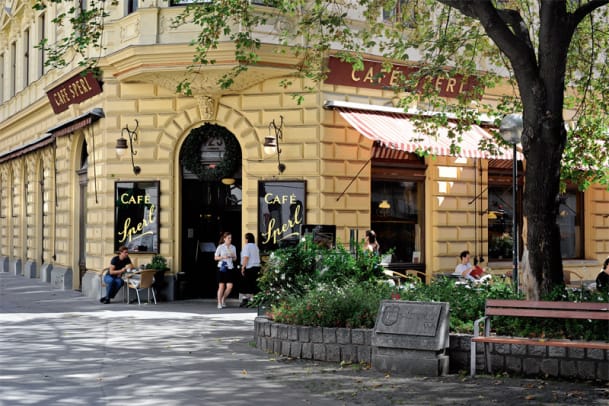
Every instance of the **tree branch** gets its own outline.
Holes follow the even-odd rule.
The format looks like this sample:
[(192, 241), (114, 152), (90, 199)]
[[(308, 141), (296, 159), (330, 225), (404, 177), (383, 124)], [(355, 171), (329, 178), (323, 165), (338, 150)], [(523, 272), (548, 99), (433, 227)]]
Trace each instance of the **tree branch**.
[(576, 27), (586, 16), (602, 6), (609, 4), (609, 0), (590, 0), (590, 1), (578, 7), (572, 15), (571, 20)]
[(465, 0), (436, 0), (441, 3), (457, 9), (465, 15), (478, 20), (484, 28), (487, 33), (504, 54), (508, 57), (515, 71), (519, 60), (530, 66), (537, 66), (534, 50), (528, 32), (520, 14), (516, 10), (502, 9), (497, 9), (490, 0), (473, 1)]

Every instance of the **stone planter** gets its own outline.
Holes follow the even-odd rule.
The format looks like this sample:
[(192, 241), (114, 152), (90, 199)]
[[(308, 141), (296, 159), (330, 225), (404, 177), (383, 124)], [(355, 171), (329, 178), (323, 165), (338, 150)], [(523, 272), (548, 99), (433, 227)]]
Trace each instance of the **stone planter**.
[[(276, 323), (266, 317), (260, 316), (255, 319), (255, 337), (257, 348), (270, 353), (274, 353), (289, 357), (332, 362), (365, 363), (372, 363), (372, 348), (371, 343), (372, 329), (327, 328), (289, 325)], [(548, 376), (569, 379), (592, 379), (609, 381), (609, 351), (599, 350), (572, 349), (540, 346), (505, 345), (494, 345), (490, 347), (494, 373), (504, 372), (534, 376)], [(450, 345), (448, 353), (450, 358), (450, 372), (469, 371), (470, 349), (471, 335), (463, 334), (450, 334)], [(484, 357), (480, 347), (476, 360), (478, 372), (484, 372)]]

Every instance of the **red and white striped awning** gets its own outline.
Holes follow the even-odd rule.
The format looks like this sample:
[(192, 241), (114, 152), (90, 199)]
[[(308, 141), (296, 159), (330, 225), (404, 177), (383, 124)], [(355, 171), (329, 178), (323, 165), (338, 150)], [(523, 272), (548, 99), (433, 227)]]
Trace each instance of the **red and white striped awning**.
[[(513, 150), (509, 148), (502, 148), (495, 154), (479, 149), (480, 141), (492, 139), (489, 133), (479, 126), (473, 125), (461, 134), (462, 141), (455, 143), (461, 149), (457, 151), (451, 151), (451, 141), (448, 135), (449, 127), (440, 127), (437, 131), (437, 136), (427, 135), (417, 130), (409, 114), (392, 112), (387, 109), (377, 111), (365, 109), (358, 109), (334, 106), (334, 109), (355, 129), (360, 133), (371, 140), (380, 142), (384, 146), (396, 150), (411, 152), (419, 152), (426, 151), (433, 155), (440, 156), (454, 156), (468, 158), (503, 159), (513, 160)], [(523, 159), (523, 154), (519, 151), (517, 155), (519, 160)], [(448, 123), (455, 128), (456, 124)]]

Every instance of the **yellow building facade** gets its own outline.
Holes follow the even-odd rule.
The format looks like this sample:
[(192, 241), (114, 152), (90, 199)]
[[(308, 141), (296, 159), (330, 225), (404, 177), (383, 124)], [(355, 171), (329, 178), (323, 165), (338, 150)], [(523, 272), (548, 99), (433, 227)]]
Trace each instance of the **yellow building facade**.
[[(130, 244), (131, 258), (138, 265), (147, 264), (157, 252), (168, 259), (166, 298), (213, 297), (216, 283), (208, 243), (217, 244), (219, 231), (231, 231), (239, 252), (243, 233), (253, 232), (260, 243), (271, 222), (284, 234), (303, 233), (303, 226), (327, 225), (337, 244), (363, 239), (365, 229), (383, 227), (378, 236), (383, 249), (396, 248), (392, 264), (397, 270), (416, 269), (428, 275), (453, 272), (459, 252), (465, 249), (486, 258), (495, 273), (511, 270), (511, 259), (489, 258), (489, 212), (495, 212), (489, 190), (502, 167), (496, 160), (438, 155), (422, 159), (409, 152), (393, 155), (348, 123), (331, 104), (336, 101), (348, 110), (365, 104), (371, 109), (392, 107), (393, 91), (325, 82), (312, 93), (304, 80), (295, 78), (287, 90), (282, 84), (296, 62), (274, 52), (275, 44), (263, 45), (260, 63), (236, 79), (231, 89), (220, 89), (216, 79), (236, 65), (230, 42), (213, 51), (216, 64), (188, 73), (194, 49), (186, 44), (196, 35), (196, 27), (171, 28), (171, 20), (181, 9), (156, 0), (138, 8), (121, 0), (110, 6), (99, 63), (102, 75), (83, 83), (76, 62), (59, 71), (43, 67), (45, 55), (33, 47), (40, 37), (54, 41), (66, 33), (49, 22), (59, 10), (33, 11), (28, 3), (14, 1), (0, 15), (0, 213), (0, 270), (42, 279), (61, 289), (80, 289), (88, 296), (99, 297), (99, 277), (120, 244)], [(587, 281), (595, 278), (600, 262), (609, 254), (609, 194), (597, 184), (577, 198), (575, 256), (565, 259), (565, 268), (577, 270)], [(238, 143), (241, 157), (230, 173), (202, 182), (183, 163), (189, 135), (212, 127), (230, 133)], [(224, 164), (229, 157), (201, 140), (201, 160), (207, 159), (207, 171)], [(120, 205), (124, 191), (132, 198), (143, 187), (146, 203), (131, 210)], [(193, 96), (176, 94), (176, 85), (186, 78), (192, 81)], [(265, 201), (264, 195), (276, 186), (288, 201)], [(265, 138), (279, 134), (278, 146), (272, 154), (265, 153)], [(115, 151), (118, 138), (127, 140), (128, 152), (120, 159)], [(484, 97), (491, 100), (501, 94), (501, 89), (490, 89)], [(290, 200), (289, 187), (295, 187), (302, 198)], [(130, 227), (129, 236), (146, 242), (137, 243), (121, 238)], [(389, 199), (389, 209), (379, 209), (379, 202)], [(124, 218), (136, 219), (126, 227)], [(304, 96), (297, 104), (294, 94)], [(99, 93), (91, 90), (98, 83)]]

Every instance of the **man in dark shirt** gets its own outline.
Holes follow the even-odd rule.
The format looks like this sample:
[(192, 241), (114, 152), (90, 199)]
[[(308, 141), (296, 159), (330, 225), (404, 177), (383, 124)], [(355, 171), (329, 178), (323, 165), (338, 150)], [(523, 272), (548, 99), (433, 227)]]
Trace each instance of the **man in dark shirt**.
[(113, 299), (123, 285), (124, 283), (122, 276), (131, 266), (132, 262), (128, 255), (128, 248), (125, 246), (121, 246), (118, 251), (118, 255), (117, 255), (111, 259), (109, 270), (104, 277), (104, 282), (106, 285), (106, 296), (101, 298), (100, 302), (104, 304), (110, 303), (110, 299)]
[(603, 268), (596, 278), (596, 284), (597, 290), (601, 291), (609, 291), (609, 257), (604, 261), (603, 266)]

